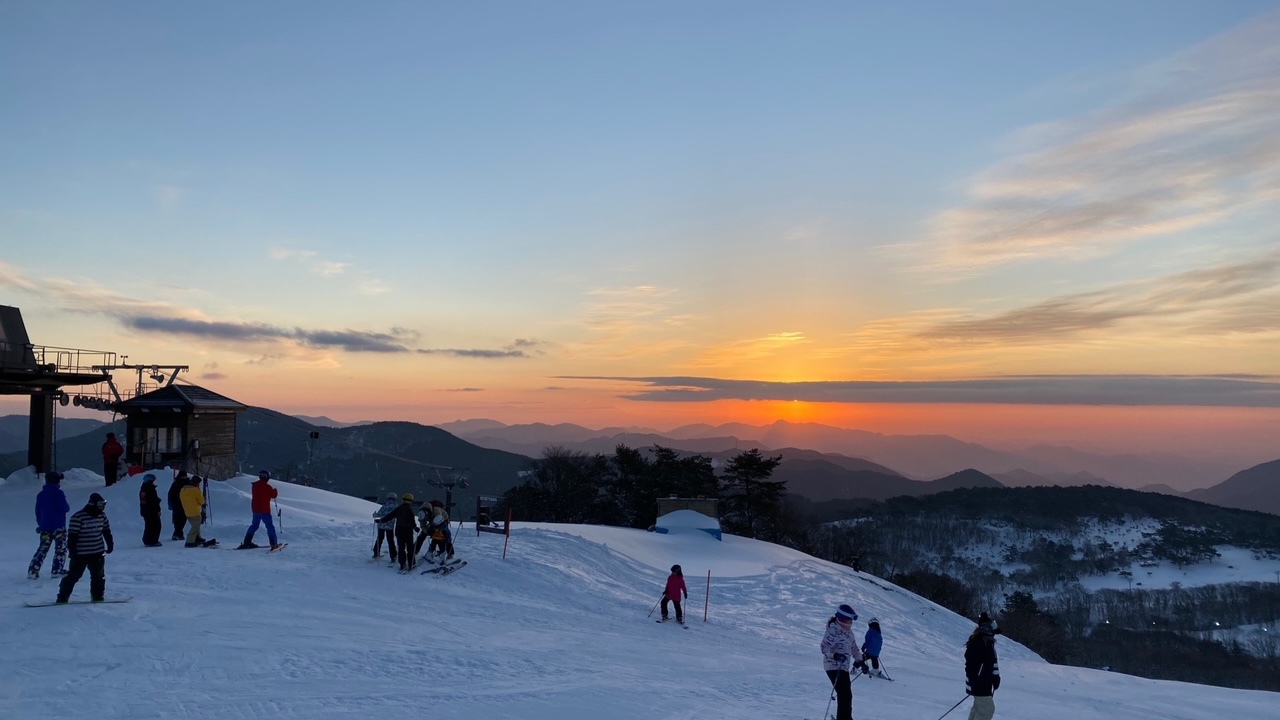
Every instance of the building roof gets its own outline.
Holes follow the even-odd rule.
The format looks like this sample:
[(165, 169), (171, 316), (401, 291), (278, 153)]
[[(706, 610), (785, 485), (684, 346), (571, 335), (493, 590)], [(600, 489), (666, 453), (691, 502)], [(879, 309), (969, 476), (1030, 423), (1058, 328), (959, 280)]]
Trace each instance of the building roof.
[(225, 410), (239, 412), (249, 408), (245, 405), (200, 386), (185, 384), (171, 384), (114, 405), (117, 411), (126, 413), (133, 410), (158, 409)]

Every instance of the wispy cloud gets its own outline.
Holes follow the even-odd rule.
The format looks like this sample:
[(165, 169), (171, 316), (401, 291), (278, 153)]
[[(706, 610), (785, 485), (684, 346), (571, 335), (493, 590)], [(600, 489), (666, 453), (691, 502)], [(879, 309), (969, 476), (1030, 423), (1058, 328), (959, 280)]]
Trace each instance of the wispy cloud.
[(250, 342), (290, 340), (315, 348), (337, 348), (350, 352), (393, 353), (409, 352), (408, 348), (402, 345), (400, 336), (384, 333), (350, 330), (312, 330), (300, 328), (289, 328), (262, 323), (198, 320), (176, 317), (133, 315), (120, 318), (121, 322), (128, 328), (143, 332), (180, 335), (236, 342)]
[(220, 372), (205, 372), (200, 376), (202, 380), (223, 380), (228, 378), (227, 374)]
[(531, 358), (533, 353), (541, 354), (542, 350), (537, 349), (544, 344), (537, 340), (520, 338), (501, 349), (470, 349), (448, 348), (427, 348), (419, 349), (415, 352), (428, 355), (441, 355), (465, 358), (494, 359)]
[(1199, 227), (1280, 199), (1280, 13), (1270, 13), (1241, 28), (1211, 40), (1145, 73), (1144, 81), (1158, 81), (1159, 88), (1122, 107), (1036, 128), (1024, 134), (1033, 147), (977, 175), (967, 184), (968, 202), (937, 215), (933, 224), (934, 257), (938, 263), (951, 268), (988, 266), (1032, 257), (1061, 256), (1087, 257), (1110, 253), (1123, 243)]
[(270, 258), (280, 261), (289, 261), (299, 264), (314, 274), (326, 277), (333, 277), (341, 275), (348, 269), (350, 263), (323, 259), (314, 251), (278, 246), (272, 248), (267, 252)]
[(1099, 291), (1061, 296), (986, 318), (953, 319), (937, 322), (915, 333), (916, 338), (932, 341), (1022, 343), (1058, 342), (1069, 336), (1110, 329), (1126, 321), (1156, 318), (1178, 324), (1177, 335), (1280, 331), (1280, 250), (1245, 261), (1116, 285)]
[(661, 402), (706, 402), (724, 400), (796, 401), (842, 403), (956, 403), (1124, 406), (1177, 406), (1280, 407), (1280, 380), (1272, 377), (1242, 375), (1202, 376), (1104, 375), (1060, 375), (1052, 376), (1013, 376), (944, 381), (895, 382), (859, 381), (802, 382), (792, 383), (695, 377), (568, 377), (564, 379), (636, 382), (649, 388), (624, 396), (631, 400)]
[(10, 264), (0, 260), (0, 287), (15, 288), (25, 290), (35, 290), (37, 285), (26, 277), (24, 272), (19, 268)]

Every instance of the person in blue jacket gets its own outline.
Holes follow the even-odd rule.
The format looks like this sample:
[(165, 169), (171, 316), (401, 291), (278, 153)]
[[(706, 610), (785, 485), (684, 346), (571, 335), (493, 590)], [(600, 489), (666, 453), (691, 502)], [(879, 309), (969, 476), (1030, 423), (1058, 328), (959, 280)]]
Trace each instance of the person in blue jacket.
[(40, 536), (40, 544), (29, 565), (28, 574), (29, 579), (38, 579), (40, 570), (51, 545), (54, 545), (54, 558), (52, 562), (51, 575), (58, 576), (66, 574), (67, 549), (66, 534), (67, 515), (70, 509), (66, 496), (60, 486), (63, 474), (56, 471), (50, 471), (45, 474), (45, 484), (38, 494), (35, 506), (37, 530)]
[(881, 668), (879, 660), (883, 642), (880, 625), (877, 618), (872, 617), (869, 621), (868, 626), (861, 649), (866, 662), (862, 669), (863, 674), (871, 674), (883, 678), (885, 674)]

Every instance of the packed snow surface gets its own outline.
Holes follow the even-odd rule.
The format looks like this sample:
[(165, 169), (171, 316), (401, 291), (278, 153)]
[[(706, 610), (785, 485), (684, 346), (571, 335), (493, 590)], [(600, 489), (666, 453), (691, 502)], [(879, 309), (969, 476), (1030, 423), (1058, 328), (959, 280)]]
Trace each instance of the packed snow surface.
[[(92, 472), (76, 470), (63, 483), (74, 511), (96, 490), (106, 497), (117, 548), (107, 559), (107, 597), (134, 596), (131, 603), (26, 609), (24, 601), (51, 600), (57, 592), (46, 561), (40, 580), (27, 580), (26, 567), (37, 543), (32, 506), (41, 482), (25, 470), (0, 485), (0, 593), (0, 718), (182, 718), (193, 720), (380, 718), (567, 720), (821, 719), (830, 694), (817, 644), (834, 605), (847, 601), (857, 610), (859, 635), (872, 615), (879, 617), (886, 637), (882, 659), (896, 682), (861, 678), (853, 684), (856, 719), (933, 720), (965, 696), (960, 648), (974, 624), (879, 579), (768, 543), (725, 535), (722, 542), (697, 529), (660, 534), (620, 528), (516, 523), (505, 561), (501, 535), (457, 532), (457, 550), (469, 565), (448, 577), (399, 574), (370, 558), (375, 503), (277, 482), (285, 552), (234, 551), (250, 521), (248, 476), (210, 485), (212, 519), (205, 536), (220, 538), (223, 549), (186, 549), (172, 541), (167, 510), (161, 548), (142, 547), (136, 476), (107, 489)], [(999, 640), (1004, 683), (996, 699), (998, 718), (1201, 720), (1275, 718), (1280, 695), (1132, 678), (1109, 672), (1049, 665), (1014, 642)], [(690, 590), (686, 628), (649, 617), (672, 563), (682, 564)], [(88, 598), (87, 574), (72, 599)], [(171, 475), (157, 472), (162, 499)]]

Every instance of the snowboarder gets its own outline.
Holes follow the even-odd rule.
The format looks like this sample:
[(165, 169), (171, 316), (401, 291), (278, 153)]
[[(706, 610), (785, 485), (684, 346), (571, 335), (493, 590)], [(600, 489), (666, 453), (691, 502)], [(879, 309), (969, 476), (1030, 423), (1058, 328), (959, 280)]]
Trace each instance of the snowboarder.
[(113, 552), (114, 544), (109, 523), (105, 513), (106, 501), (99, 493), (92, 493), (85, 507), (71, 516), (68, 528), (68, 545), (71, 555), (70, 570), (60, 583), (56, 603), (63, 604), (67, 602), (76, 584), (87, 568), (90, 573), (90, 583), (91, 599), (96, 602), (104, 601), (105, 594), (105, 555)]
[(66, 574), (67, 545), (66, 538), (67, 515), (70, 510), (66, 497), (60, 486), (63, 474), (56, 471), (50, 471), (45, 474), (45, 485), (37, 496), (35, 511), (40, 544), (29, 565), (28, 574), (29, 579), (38, 579), (40, 570), (51, 544), (54, 548), (54, 556), (50, 575), (57, 576)]
[(183, 541), (187, 517), (181, 499), (181, 490), (188, 486), (190, 482), (186, 472), (181, 470), (175, 476), (167, 494), (167, 504), (171, 512), (174, 529), (171, 539), (175, 541)]
[(850, 667), (851, 659), (855, 668), (861, 668), (864, 664), (852, 630), (853, 621), (857, 619), (857, 614), (849, 604), (842, 604), (828, 621), (825, 633), (820, 645), (824, 658), (824, 669), (835, 692), (837, 703), (836, 720), (852, 720), (852, 701)]
[(105, 485), (109, 487), (117, 482), (119, 471), (120, 459), (124, 452), (124, 448), (119, 442), (113, 432), (107, 432), (106, 440), (101, 447), (102, 458), (103, 456)]
[(259, 479), (251, 485), (252, 494), (251, 499), (252, 522), (239, 549), (250, 549), (259, 547), (252, 540), (260, 524), (265, 524), (272, 551), (280, 548), (271, 514), (271, 503), (278, 495), (277, 489), (270, 485), (270, 473), (266, 469), (259, 472)]
[(987, 612), (982, 612), (979, 618), (978, 625), (966, 642), (964, 655), (966, 682), (966, 693), (974, 698), (968, 720), (992, 720), (995, 711), (994, 692), (1000, 688), (1000, 677), (995, 646), (995, 635), (999, 633), (998, 627), (991, 619)]
[(394, 530), (395, 540), (400, 549), (399, 556), (400, 572), (406, 573), (412, 570), (415, 566), (416, 555), (412, 550), (414, 546), (414, 534), (417, 527), (417, 521), (412, 505), (414, 497), (411, 493), (407, 493), (402, 496), (402, 503), (388, 514), (375, 517), (378, 522), (394, 521)]
[[(190, 526), (186, 535), (184, 548), (202, 547), (205, 543), (201, 535), (201, 527), (204, 517), (204, 507), (206, 500), (196, 480), (188, 480), (185, 487), (180, 490), (180, 500), (186, 521)], [(185, 472), (179, 475), (185, 477)]]
[(687, 601), (688, 593), (684, 579), (681, 566), (677, 564), (671, 567), (671, 573), (667, 580), (661, 602), (661, 619), (664, 623), (668, 618), (668, 602), (673, 603), (677, 623), (683, 625), (682, 596)]
[(878, 619), (874, 617), (868, 621), (868, 628), (861, 649), (864, 659), (862, 670), (863, 674), (872, 674), (877, 677), (883, 678), (887, 677), (880, 665), (879, 658), (883, 643), (880, 625)]
[(145, 547), (158, 547), (163, 545), (159, 540), (162, 528), (162, 511), (160, 499), (155, 484), (156, 478), (154, 474), (148, 473), (143, 476), (139, 492), (140, 513), (144, 521), (143, 542)]
[[(373, 559), (380, 558), (383, 539), (386, 539), (389, 556), (393, 564), (397, 561), (397, 548), (394, 533), (394, 520), (376, 521), (376, 537), (373, 549)], [(391, 515), (400, 504), (399, 496), (395, 492), (387, 494), (381, 507), (373, 513), (373, 517), (377, 518)]]

